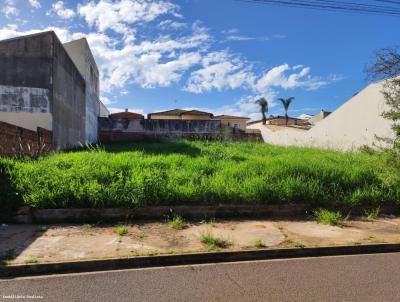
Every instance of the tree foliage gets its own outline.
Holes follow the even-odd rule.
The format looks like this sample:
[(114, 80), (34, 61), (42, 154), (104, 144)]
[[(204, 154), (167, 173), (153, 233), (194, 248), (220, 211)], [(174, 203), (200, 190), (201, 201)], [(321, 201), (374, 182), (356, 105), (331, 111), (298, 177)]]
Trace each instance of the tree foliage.
[(286, 99), (281, 98), (280, 97), (279, 102), (280, 100), (284, 108), (285, 112), (286, 127), (288, 124), (288, 110), (291, 103), (294, 99), (294, 97), (290, 97)]
[(267, 120), (266, 114), (268, 113), (268, 109), (269, 105), (267, 100), (263, 97), (259, 99), (255, 102), (260, 106), (260, 111), (262, 114), (262, 121), (265, 126), (266, 123), (266, 118)]
[(384, 87), (382, 92), (389, 109), (382, 113), (383, 117), (392, 121), (393, 121), (392, 128), (396, 137), (392, 141), (396, 156), (400, 156), (400, 51), (397, 49), (383, 49), (376, 52), (375, 63), (368, 67), (367, 72), (370, 79), (375, 80), (385, 80)]

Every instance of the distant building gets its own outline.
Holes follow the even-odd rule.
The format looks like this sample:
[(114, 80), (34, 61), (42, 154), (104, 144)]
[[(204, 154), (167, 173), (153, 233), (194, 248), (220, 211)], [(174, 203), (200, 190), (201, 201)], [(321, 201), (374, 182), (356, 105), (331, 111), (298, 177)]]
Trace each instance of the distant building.
[(53, 147), (59, 149), (75, 146), (84, 143), (97, 141), (97, 118), (100, 114), (99, 87), (99, 76), (96, 64), (85, 39), (74, 41), (63, 45), (52, 30), (31, 35), (0, 41), (0, 120), (11, 124), (35, 131), (39, 127), (52, 131)]
[(132, 112), (129, 112), (127, 108), (124, 112), (120, 112), (111, 114), (109, 115), (110, 119), (114, 119), (131, 120), (143, 120), (144, 118), (145, 117), (141, 114), (136, 113)]
[(308, 122), (312, 125), (314, 125), (324, 119), (332, 113), (322, 110), (316, 115), (315, 115), (308, 119)]
[(100, 101), (99, 113), (99, 117), (109, 117), (110, 113), (110, 112), (106, 106)]
[(307, 114), (302, 114), (296, 118), (303, 120), (308, 120), (314, 116), (315, 115)]
[(226, 115), (218, 115), (220, 116), (215, 116), (214, 119), (219, 120), (221, 120), (222, 125), (224, 125), (232, 127), (236, 129), (246, 130), (246, 123), (249, 119), (250, 118), (236, 116)]
[(196, 110), (192, 110), (172, 109), (174, 110), (170, 110), (161, 112), (152, 113), (148, 114), (148, 119), (155, 119), (162, 120), (160, 119), (169, 120), (210, 120), (213, 118), (213, 114), (211, 113)]

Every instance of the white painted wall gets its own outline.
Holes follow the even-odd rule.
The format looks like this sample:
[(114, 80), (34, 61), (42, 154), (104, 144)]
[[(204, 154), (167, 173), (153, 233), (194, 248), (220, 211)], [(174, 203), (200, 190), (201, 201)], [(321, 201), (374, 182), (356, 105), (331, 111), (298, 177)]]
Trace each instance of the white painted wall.
[(383, 88), (383, 82), (379, 82), (370, 85), (356, 95), (323, 120), (318, 123), (311, 130), (300, 130), (286, 129), (274, 132), (261, 124), (255, 124), (248, 128), (260, 129), (264, 140), (267, 143), (289, 146), (306, 146), (340, 150), (355, 150), (365, 145), (372, 146), (384, 146), (383, 142), (376, 139), (376, 136), (393, 138), (394, 136), (391, 126), (391, 122), (380, 115), (387, 109), (383, 95), (381, 92)]
[(85, 80), (86, 84), (86, 95), (85, 132), (85, 143), (93, 143), (97, 142), (98, 136), (98, 118), (100, 114), (99, 93), (99, 73), (95, 61), (85, 38), (75, 40), (64, 44), (64, 47)]
[(42, 113), (20, 112), (4, 112), (0, 111), (0, 121), (28, 129), (33, 131), (37, 131), (37, 126), (52, 131), (52, 115), (49, 113)]

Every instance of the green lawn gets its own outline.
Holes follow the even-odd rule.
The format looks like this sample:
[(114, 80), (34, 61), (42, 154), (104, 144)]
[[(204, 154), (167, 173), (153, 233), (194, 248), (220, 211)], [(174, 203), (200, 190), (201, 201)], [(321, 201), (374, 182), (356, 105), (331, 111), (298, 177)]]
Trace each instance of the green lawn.
[(62, 152), (35, 160), (12, 160), (0, 159), (0, 198), (6, 203), (22, 201), (28, 206), (44, 208), (145, 206), (150, 205), (240, 203), (267, 203), (271, 204), (296, 203), (304, 203), (316, 206), (323, 206), (336, 204), (355, 205), (369, 205), (400, 204), (400, 172), (394, 167), (388, 166), (384, 154), (344, 153), (307, 148), (288, 148), (268, 145), (260, 143), (232, 143), (189, 141), (152, 142), (116, 144), (97, 149), (69, 152)]

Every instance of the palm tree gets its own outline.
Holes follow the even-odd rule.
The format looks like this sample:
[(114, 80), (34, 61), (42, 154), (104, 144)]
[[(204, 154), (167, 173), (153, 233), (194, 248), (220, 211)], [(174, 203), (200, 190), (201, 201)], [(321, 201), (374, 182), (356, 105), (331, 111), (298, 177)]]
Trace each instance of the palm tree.
[(268, 114), (268, 101), (263, 97), (259, 99), (255, 102), (260, 106), (260, 110), (262, 114), (262, 122), (264, 126), (265, 124), (267, 119), (266, 114)]
[(286, 99), (281, 98), (280, 97), (279, 102), (280, 100), (284, 108), (285, 112), (285, 116), (286, 126), (288, 125), (288, 114), (287, 114), (289, 107), (291, 103), (295, 98), (294, 97), (290, 97)]

